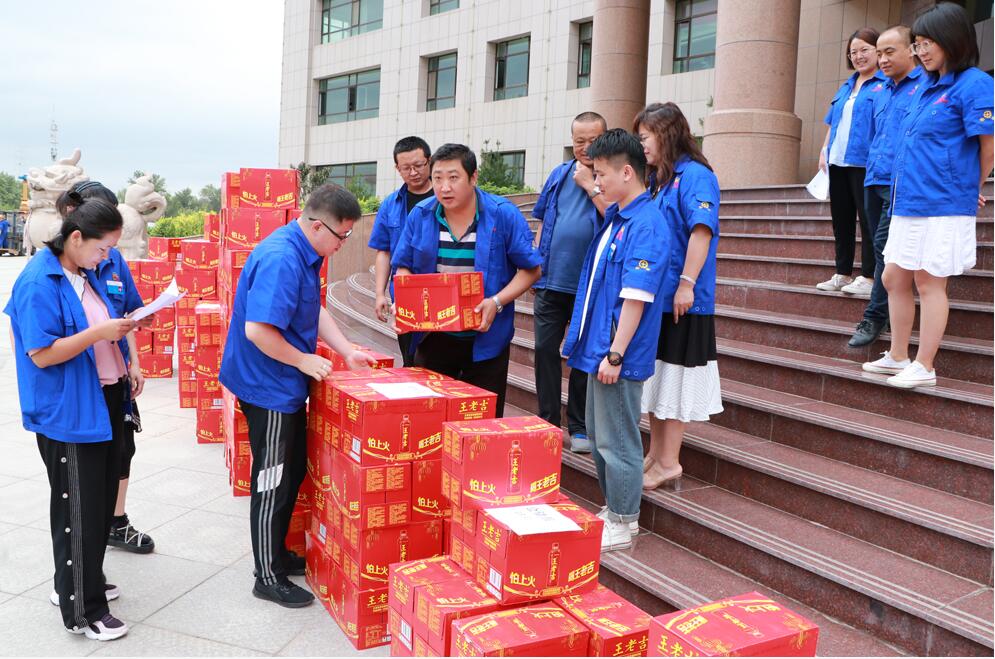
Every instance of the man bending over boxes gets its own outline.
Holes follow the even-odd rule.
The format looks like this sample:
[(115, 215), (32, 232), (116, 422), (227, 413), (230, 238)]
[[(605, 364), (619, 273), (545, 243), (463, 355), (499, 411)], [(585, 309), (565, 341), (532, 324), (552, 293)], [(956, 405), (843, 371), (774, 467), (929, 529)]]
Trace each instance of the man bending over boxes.
[[(511, 341), (514, 334), (514, 302), (539, 279), (541, 259), (533, 244), (534, 236), (525, 219), (514, 205), (502, 197), (477, 189), (477, 165), (474, 153), (464, 145), (444, 144), (430, 158), (430, 172), (435, 196), (416, 205), (409, 215), (399, 242), (392, 256), (392, 266), (396, 268), (395, 291), (406, 275), (421, 274), (481, 272), (483, 279), (483, 299), (472, 311), (481, 317), (474, 330), (419, 332), (413, 335), (411, 349), (415, 351), (415, 364), (453, 377), (498, 394), (497, 417), (503, 416)], [(431, 304), (425, 287), (425, 308)]]
[(252, 458), (250, 513), (251, 534), (256, 576), (253, 595), (293, 609), (311, 604), (314, 595), (289, 581), (287, 574), (304, 574), (304, 558), (286, 550), (284, 544), (298, 492), (306, 473), (306, 403), (310, 379), (321, 380), (332, 372), (332, 363), (315, 353), (318, 336), (342, 356), (351, 370), (374, 365), (374, 358), (353, 348), (321, 303), (319, 272), (325, 258), (339, 250), (362, 213), (355, 197), (342, 187), (328, 183), (311, 193), (300, 218), (274, 232), (254, 249), (245, 264), (239, 281), (219, 377), (222, 384), (236, 395), (247, 422)]

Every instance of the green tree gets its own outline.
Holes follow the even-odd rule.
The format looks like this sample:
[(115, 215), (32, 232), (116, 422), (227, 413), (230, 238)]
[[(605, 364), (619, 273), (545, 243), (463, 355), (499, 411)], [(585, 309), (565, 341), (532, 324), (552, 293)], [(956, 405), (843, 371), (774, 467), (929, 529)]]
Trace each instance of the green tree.
[(198, 200), (200, 205), (200, 210), (211, 212), (219, 212), (221, 205), (221, 192), (219, 187), (209, 184), (202, 187), (200, 191)]
[(0, 172), (0, 210), (15, 210), (20, 207), (21, 193), (21, 184), (16, 177), (5, 172)]
[(314, 189), (327, 182), (330, 174), (330, 167), (326, 166), (313, 166), (303, 162), (293, 167), (298, 170), (301, 190), (301, 206), (305, 203), (307, 198)]
[(186, 214), (195, 211), (201, 210), (199, 200), (193, 193), (190, 188), (185, 188), (172, 195), (166, 193), (167, 205), (167, 214), (171, 217)]
[[(478, 171), (478, 185), (483, 188), (516, 188), (521, 187), (516, 179), (514, 174), (498, 151), (489, 149), (489, 140), (485, 140), (481, 153), (481, 159)], [(500, 149), (500, 141), (496, 145)]]

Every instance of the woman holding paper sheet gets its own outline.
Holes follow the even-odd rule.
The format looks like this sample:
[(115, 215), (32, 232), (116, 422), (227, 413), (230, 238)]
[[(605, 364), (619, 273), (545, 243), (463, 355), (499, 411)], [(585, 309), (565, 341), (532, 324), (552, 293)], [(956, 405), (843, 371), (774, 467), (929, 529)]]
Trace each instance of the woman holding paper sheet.
[(122, 352), (117, 345), (137, 325), (133, 320), (113, 318), (114, 308), (103, 286), (91, 284), (93, 271), (120, 237), (123, 223), (117, 208), (98, 199), (84, 200), (66, 217), (58, 234), (34, 255), (15, 282), (10, 299), (4, 310), (10, 317), (14, 341), (19, 400), (24, 428), (35, 433), (51, 486), (50, 519), (55, 565), (55, 587), (66, 630), (96, 640), (113, 640), (127, 634), (127, 625), (110, 614), (107, 603), (118, 591), (103, 578), (103, 560), (119, 482), (121, 436), (124, 431), (124, 404), (128, 394), (127, 370)]
[[(142, 393), (144, 385), (134, 334), (129, 332), (125, 342), (118, 342), (128, 368), (129, 398), (125, 405), (124, 431), (122, 436), (120, 479), (116, 504), (107, 543), (112, 546), (135, 553), (150, 553), (154, 547), (154, 542), (150, 536), (137, 530), (131, 525), (125, 507), (130, 475), (131, 463), (136, 450), (135, 433), (141, 431), (141, 420), (135, 399)], [(105, 288), (107, 296), (112, 305), (114, 317), (122, 318), (142, 307), (143, 303), (124, 257), (115, 247), (111, 247), (105, 259), (100, 262), (94, 271), (94, 281)], [(86, 181), (74, 185), (56, 201), (56, 207), (63, 219), (86, 199), (98, 199), (117, 206), (117, 197), (110, 189), (95, 181)], [(151, 318), (139, 322), (139, 326), (144, 327), (152, 323)], [(57, 595), (53, 593), (50, 601), (57, 602)]]

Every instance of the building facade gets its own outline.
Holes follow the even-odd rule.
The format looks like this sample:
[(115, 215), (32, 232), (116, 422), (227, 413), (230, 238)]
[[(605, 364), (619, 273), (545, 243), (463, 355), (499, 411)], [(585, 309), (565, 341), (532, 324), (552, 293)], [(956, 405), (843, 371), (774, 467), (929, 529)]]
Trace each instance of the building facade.
[[(396, 139), (419, 134), (434, 147), (446, 142), (462, 142), (477, 150), (498, 151), (523, 183), (538, 190), (549, 170), (569, 156), (571, 118), (580, 112), (604, 106), (606, 85), (619, 82), (630, 91), (628, 109), (649, 101), (674, 101), (682, 107), (695, 133), (725, 152), (717, 155), (735, 159), (737, 150), (749, 151), (751, 143), (710, 137), (720, 131), (716, 116), (706, 131), (706, 120), (715, 107), (716, 61), (727, 70), (723, 91), (734, 83), (744, 86), (743, 100), (776, 87), (794, 128), (776, 136), (796, 158), (779, 177), (801, 182), (814, 173), (826, 128), (822, 122), (828, 102), (848, 74), (843, 53), (848, 35), (865, 24), (880, 29), (899, 22), (909, 22), (933, 0), (496, 0), (285, 0), (279, 164), (331, 165), (334, 181), (357, 179), (382, 196), (400, 184), (390, 153)], [(747, 30), (753, 21), (757, 32), (788, 22), (781, 48), (766, 48), (760, 35), (740, 59), (716, 57), (717, 47), (736, 41), (732, 23)], [(992, 3), (968, 1), (966, 7), (976, 19), (986, 70), (992, 71)], [(627, 51), (629, 39), (645, 40), (628, 59), (612, 60), (612, 53)], [(613, 69), (613, 61), (645, 63), (644, 73)], [(606, 21), (618, 18), (610, 30), (596, 30), (595, 15)], [(734, 184), (749, 184), (754, 168), (748, 166)], [(778, 87), (776, 76), (794, 70), (793, 79)], [(750, 125), (764, 123), (748, 118), (743, 128), (749, 141)], [(758, 175), (756, 183), (772, 182)]]

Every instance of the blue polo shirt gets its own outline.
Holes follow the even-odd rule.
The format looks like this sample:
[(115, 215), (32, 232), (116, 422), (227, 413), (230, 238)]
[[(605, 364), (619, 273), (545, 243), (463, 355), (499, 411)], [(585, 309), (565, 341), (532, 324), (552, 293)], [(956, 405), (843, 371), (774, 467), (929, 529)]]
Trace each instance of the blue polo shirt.
[(714, 315), (716, 276), (716, 255), (719, 238), (719, 216), (720, 194), (717, 178), (709, 168), (684, 155), (675, 163), (674, 176), (668, 184), (657, 192), (655, 200), (665, 216), (670, 233), (671, 254), (667, 277), (661, 297), (661, 307), (666, 314), (673, 311), (673, 298), (680, 283), (680, 277), (684, 268), (690, 236), (695, 226), (701, 224), (708, 227), (712, 234), (706, 259), (698, 275), (694, 289), (694, 303), (687, 313), (705, 315)]
[[(26, 430), (42, 434), (51, 439), (69, 443), (91, 443), (112, 441), (111, 425), (97, 370), (92, 346), (63, 363), (40, 368), (30, 359), (29, 352), (51, 346), (56, 340), (76, 334), (90, 328), (79, 298), (65, 274), (57, 256), (46, 247), (39, 250), (27, 264), (15, 282), (10, 299), (4, 310), (10, 318), (14, 341), (18, 391), (23, 425)], [(91, 286), (101, 297), (109, 310), (113, 309), (105, 288), (90, 280)]]
[[(621, 296), (623, 289), (632, 289), (653, 301), (645, 303), (638, 327), (623, 356), (620, 377), (634, 381), (643, 381), (653, 375), (662, 317), (662, 291), (671, 250), (669, 233), (664, 218), (648, 192), (644, 192), (622, 210), (615, 203), (606, 210), (604, 227), (589, 247), (585, 258), (564, 351), (569, 356), (568, 365), (593, 375), (597, 373), (600, 363), (609, 352), (614, 331), (618, 324), (624, 300)], [(611, 236), (596, 263), (598, 246), (607, 231)]]
[[(874, 97), (885, 91), (886, 77), (879, 71), (861, 86), (853, 105), (849, 137), (843, 161), (852, 167), (865, 167), (868, 154), (869, 144), (868, 134), (872, 116), (872, 108)], [(844, 108), (858, 79), (858, 74), (854, 73), (842, 85), (832, 100), (824, 121), (830, 128), (829, 151), (837, 136), (837, 132)]]
[[(108, 309), (112, 318), (123, 318), (125, 314), (132, 312), (143, 306), (143, 302), (137, 291), (133, 278), (122, 254), (115, 248), (111, 248), (106, 259), (101, 262), (93, 272), (87, 271), (89, 280), (98, 282), (103, 288), (112, 305)], [(127, 341), (119, 341), (125, 362), (129, 362), (130, 356)]]
[[(565, 249), (560, 237), (564, 232), (574, 236), (582, 232), (588, 235), (588, 242), (601, 225), (601, 218), (596, 208), (584, 190), (574, 183), (572, 176), (577, 161), (573, 159), (555, 167), (546, 180), (533, 209), (533, 217), (544, 221), (538, 250), (542, 261), (542, 276), (533, 287), (537, 289), (549, 288), (563, 292), (576, 293), (579, 266), (589, 244), (584, 244), (582, 248), (575, 248), (579, 241), (566, 239), (574, 247)], [(561, 218), (573, 227), (557, 233), (557, 250), (551, 250), (555, 230)], [(556, 279), (549, 281), (548, 274), (559, 268)], [(578, 269), (575, 273), (569, 267), (571, 262), (578, 264)], [(571, 280), (574, 284), (573, 289), (569, 285)]]
[(245, 322), (265, 323), (276, 327), (287, 342), (302, 352), (309, 354), (316, 352), (319, 316), (321, 308), (319, 272), (324, 259), (311, 246), (297, 222), (293, 222), (276, 231), (260, 243), (251, 253), (240, 276), (219, 376), (220, 382), (241, 400), (263, 408), (289, 414), (299, 411), (307, 399), (310, 379), (296, 368), (268, 357), (245, 336)]
[[(510, 282), (519, 269), (531, 269), (541, 264), (541, 258), (533, 245), (534, 235), (517, 207), (506, 199), (477, 189), (476, 194), (478, 214), (474, 262), (475, 270), (483, 273), (485, 298), (496, 295)], [(432, 197), (419, 203), (408, 216), (400, 239), (392, 256), (393, 270), (403, 267), (415, 274), (437, 273), (440, 225), (436, 217), (437, 198)], [(488, 331), (476, 333), (473, 344), (473, 361), (481, 361), (497, 357), (510, 343), (514, 334), (514, 304), (509, 303), (496, 317)], [(413, 351), (426, 334), (413, 332), (411, 350)]]
[(980, 147), (978, 135), (993, 135), (993, 98), (995, 87), (992, 78), (979, 69), (973, 67), (960, 72), (952, 72), (938, 78), (927, 75), (901, 129), (902, 135), (897, 149), (893, 171), (893, 215), (922, 217), (935, 216), (976, 216), (980, 174)]
[(889, 78), (885, 85), (885, 92), (874, 95), (869, 136), (870, 141), (864, 186), (882, 185), (890, 186), (892, 181), (892, 170), (895, 154), (901, 135), (901, 124), (907, 114), (909, 106), (916, 100), (918, 90), (923, 80), (924, 70), (917, 65), (907, 76), (897, 83)]

